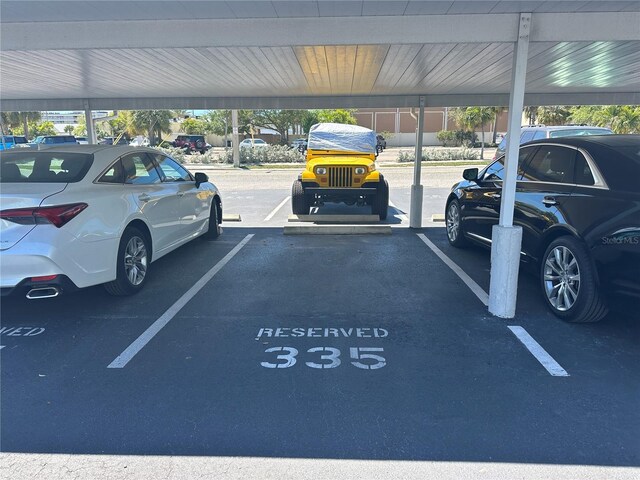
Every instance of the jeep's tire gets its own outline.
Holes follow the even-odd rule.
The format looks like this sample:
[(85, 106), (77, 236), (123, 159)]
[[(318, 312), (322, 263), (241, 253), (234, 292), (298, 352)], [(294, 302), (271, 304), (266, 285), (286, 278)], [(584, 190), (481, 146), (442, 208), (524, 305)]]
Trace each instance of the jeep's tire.
[(377, 192), (372, 202), (372, 213), (375, 215), (379, 215), (380, 220), (386, 220), (388, 212), (389, 196), (389, 188), (388, 183), (382, 176), (378, 185)]
[(293, 184), (292, 189), (292, 208), (293, 214), (298, 215), (309, 215), (310, 206), (302, 185), (302, 183), (300, 180), (296, 180)]
[(608, 309), (603, 299), (598, 285), (597, 272), (586, 246), (579, 240), (571, 236), (562, 236), (551, 242), (547, 248), (540, 262), (540, 285), (545, 303), (555, 315), (566, 321), (574, 323), (591, 323), (599, 321), (608, 313)]
[(208, 229), (204, 236), (206, 240), (215, 240), (219, 237), (222, 232), (222, 229), (219, 222), (217, 203), (214, 199), (212, 202), (210, 215)]
[(120, 240), (116, 262), (116, 279), (103, 285), (109, 294), (116, 296), (128, 296), (137, 293), (142, 289), (148, 278), (148, 268), (150, 261), (150, 241), (145, 233), (133, 226), (129, 226), (125, 230)]

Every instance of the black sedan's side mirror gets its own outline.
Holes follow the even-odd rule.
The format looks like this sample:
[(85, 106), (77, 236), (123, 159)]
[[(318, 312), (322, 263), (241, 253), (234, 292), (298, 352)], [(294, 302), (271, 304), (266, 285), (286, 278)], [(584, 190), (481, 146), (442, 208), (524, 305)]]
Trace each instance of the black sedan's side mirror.
[(463, 171), (463, 177), (465, 180), (472, 181), (477, 181), (478, 179), (479, 168), (468, 168)]
[(208, 176), (204, 173), (200, 172), (196, 172), (198, 173), (195, 173), (195, 182), (196, 188), (200, 188), (198, 187), (203, 183), (208, 182)]

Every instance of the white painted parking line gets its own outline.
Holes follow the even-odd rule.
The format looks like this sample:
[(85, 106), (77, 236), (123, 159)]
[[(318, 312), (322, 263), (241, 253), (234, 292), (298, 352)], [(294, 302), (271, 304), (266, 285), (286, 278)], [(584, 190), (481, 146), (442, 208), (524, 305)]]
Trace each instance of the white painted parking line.
[(489, 295), (454, 262), (447, 256), (423, 234), (421, 233), (416, 235), (460, 278), (470, 289), (485, 306), (488, 306)]
[(507, 326), (529, 351), (552, 376), (570, 376), (544, 349), (523, 327), (519, 326)]
[(265, 222), (271, 220), (276, 213), (289, 201), (291, 197), (287, 196), (269, 215), (266, 216), (264, 220)]
[(406, 214), (402, 213), (401, 212), (401, 211), (393, 202), (389, 201), (389, 206), (390, 206), (398, 211), (399, 213), (395, 215), (397, 217), (401, 219), (402, 221), (406, 222), (410, 221), (409, 220)]
[(249, 234), (184, 294), (159, 318), (128, 347), (115, 359), (109, 364), (107, 368), (124, 368), (130, 360), (165, 326), (224, 266), (250, 241), (254, 234)]

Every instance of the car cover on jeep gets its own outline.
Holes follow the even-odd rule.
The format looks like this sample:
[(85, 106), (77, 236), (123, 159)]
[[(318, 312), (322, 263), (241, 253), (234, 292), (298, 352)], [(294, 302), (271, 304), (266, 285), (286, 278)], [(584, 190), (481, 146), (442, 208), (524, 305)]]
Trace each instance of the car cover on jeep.
[(371, 153), (376, 153), (376, 132), (361, 126), (331, 123), (320, 123), (312, 126), (309, 132), (308, 145), (308, 150), (326, 150)]

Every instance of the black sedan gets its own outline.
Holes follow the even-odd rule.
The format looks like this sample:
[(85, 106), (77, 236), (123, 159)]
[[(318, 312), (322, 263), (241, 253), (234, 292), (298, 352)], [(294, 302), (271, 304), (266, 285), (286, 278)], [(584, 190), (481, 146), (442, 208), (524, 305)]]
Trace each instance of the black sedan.
[[(523, 228), (521, 259), (537, 268), (544, 300), (548, 307), (559, 317), (572, 322), (595, 322), (604, 317), (619, 294), (640, 298), (640, 135), (608, 135), (546, 139), (528, 143), (520, 147), (514, 218), (514, 224)], [(505, 157), (501, 157), (480, 172), (476, 169), (466, 169), (463, 174), (465, 180), (453, 186), (446, 205), (446, 225), (449, 244), (461, 248), (470, 241), (490, 246), (493, 228), (499, 220)]]

